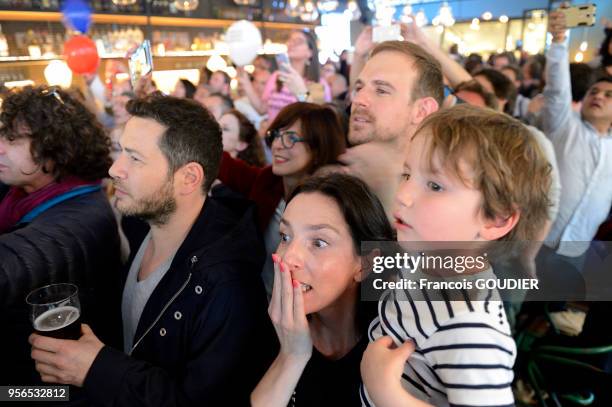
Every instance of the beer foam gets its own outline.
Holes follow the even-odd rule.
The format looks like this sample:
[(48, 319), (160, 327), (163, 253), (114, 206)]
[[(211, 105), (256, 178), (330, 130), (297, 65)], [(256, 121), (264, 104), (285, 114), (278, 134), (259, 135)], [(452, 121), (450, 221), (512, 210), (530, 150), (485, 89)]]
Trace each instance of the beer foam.
[(34, 329), (43, 332), (45, 332), (57, 330), (69, 325), (78, 319), (80, 315), (80, 312), (78, 308), (71, 306), (62, 306), (48, 310), (36, 318), (34, 322)]

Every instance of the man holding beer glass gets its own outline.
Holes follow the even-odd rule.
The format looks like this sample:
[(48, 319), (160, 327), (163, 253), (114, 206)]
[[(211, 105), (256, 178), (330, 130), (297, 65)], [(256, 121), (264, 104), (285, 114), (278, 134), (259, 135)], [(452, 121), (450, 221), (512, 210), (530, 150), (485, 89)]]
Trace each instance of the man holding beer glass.
[(78, 287), (72, 284), (62, 283), (50, 285), (37, 289), (30, 293), (26, 299), (31, 308), (31, 319), (35, 330), (38, 334), (52, 337), (60, 339), (71, 339), (76, 340), (81, 336), (80, 321), (80, 302), (78, 296)]
[(92, 404), (118, 406), (155, 405), (248, 405), (249, 394), (265, 371), (272, 357), (261, 351), (264, 341), (273, 340), (273, 330), (266, 312), (267, 302), (259, 272), (263, 264), (264, 249), (256, 230), (252, 205), (243, 200), (207, 198), (207, 193), (218, 172), (222, 151), (221, 129), (210, 113), (193, 101), (154, 95), (132, 101), (126, 106), (132, 117), (127, 123), (120, 140), (122, 152), (109, 171), (115, 184), (118, 210), (125, 215), (134, 215), (146, 221), (138, 234), (126, 227), (125, 231), (132, 247), (122, 301), (124, 353), (103, 344), (87, 325), (82, 325), (82, 336), (76, 342), (31, 334), (32, 356), (44, 382), (82, 386)]
[(11, 369), (0, 369), (0, 385), (23, 385), (40, 383), (40, 378), (34, 368), (27, 339), (32, 330), (28, 315), (28, 306), (24, 300), (30, 291), (38, 287), (59, 282), (74, 283), (80, 290), (83, 312), (81, 320), (92, 325), (105, 341), (112, 341), (117, 331), (119, 310), (114, 311), (113, 304), (118, 304), (120, 292), (120, 262), (119, 239), (116, 221), (109, 203), (100, 186), (111, 164), (109, 140), (96, 118), (86, 107), (62, 89), (53, 87), (27, 87), (19, 91), (9, 93), (4, 100), (0, 114), (0, 324), (2, 331), (0, 338), (0, 362)]

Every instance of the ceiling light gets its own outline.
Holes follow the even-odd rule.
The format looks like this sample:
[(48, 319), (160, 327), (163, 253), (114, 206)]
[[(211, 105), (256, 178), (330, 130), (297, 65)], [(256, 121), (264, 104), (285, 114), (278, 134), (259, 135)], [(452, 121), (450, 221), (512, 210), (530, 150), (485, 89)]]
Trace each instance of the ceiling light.
[(177, 9), (183, 11), (191, 11), (196, 10), (199, 4), (199, 0), (175, 0), (174, 4)]

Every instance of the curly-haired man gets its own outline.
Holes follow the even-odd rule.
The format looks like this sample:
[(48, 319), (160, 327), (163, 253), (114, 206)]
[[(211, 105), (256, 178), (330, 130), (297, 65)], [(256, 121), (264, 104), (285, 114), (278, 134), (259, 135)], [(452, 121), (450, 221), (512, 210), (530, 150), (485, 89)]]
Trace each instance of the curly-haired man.
[(96, 326), (100, 335), (112, 342), (108, 334), (117, 331), (108, 323), (115, 312), (108, 304), (116, 304), (120, 294), (119, 285), (119, 247), (118, 228), (111, 208), (101, 188), (101, 183), (112, 163), (110, 156), (110, 140), (94, 116), (79, 102), (61, 89), (44, 87), (27, 87), (6, 97), (0, 112), (0, 322), (3, 333), (0, 337), (0, 359), (8, 368), (0, 371), (0, 384), (25, 384), (34, 382), (36, 375), (29, 353), (28, 336), (32, 331), (24, 298), (34, 288), (57, 282), (71, 282), (79, 287), (82, 310), (81, 318)]

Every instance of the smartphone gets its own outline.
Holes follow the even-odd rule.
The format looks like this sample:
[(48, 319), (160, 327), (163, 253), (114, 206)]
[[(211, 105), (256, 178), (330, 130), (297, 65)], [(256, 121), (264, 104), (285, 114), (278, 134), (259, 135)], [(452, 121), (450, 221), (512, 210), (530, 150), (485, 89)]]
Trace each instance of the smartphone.
[(584, 4), (582, 5), (578, 5), (567, 7), (561, 7), (557, 10), (565, 15), (566, 23), (567, 28), (572, 28), (582, 26), (593, 26), (596, 21), (596, 4)]
[(287, 69), (285, 68), (285, 64), (289, 64), (289, 58), (287, 54), (285, 53), (279, 53), (275, 55), (276, 62), (279, 69), (283, 71), (287, 72)]
[(400, 39), (401, 33), (399, 24), (394, 24), (389, 26), (377, 26), (373, 27), (372, 36), (372, 40), (374, 43), (378, 43), (386, 41), (391, 41)]
[(129, 72), (132, 85), (135, 88), (138, 81), (141, 77), (153, 71), (153, 65), (150, 41), (146, 39), (129, 58), (128, 64), (129, 66)]

